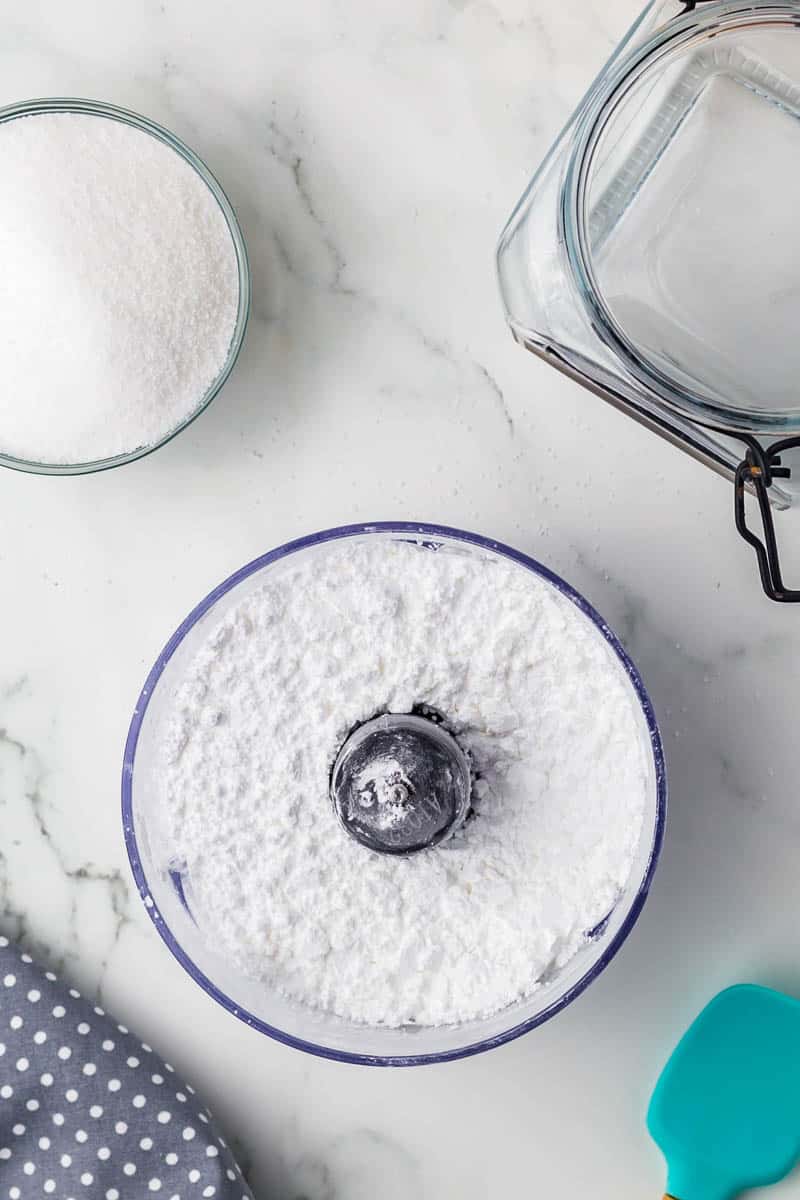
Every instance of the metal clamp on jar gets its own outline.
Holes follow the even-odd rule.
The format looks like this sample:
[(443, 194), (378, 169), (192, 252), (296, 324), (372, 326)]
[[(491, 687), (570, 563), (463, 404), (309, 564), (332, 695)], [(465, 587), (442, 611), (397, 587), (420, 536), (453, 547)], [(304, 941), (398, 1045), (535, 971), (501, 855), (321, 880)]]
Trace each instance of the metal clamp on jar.
[[(789, 465), (787, 453), (800, 446), (800, 207), (792, 173), (800, 151), (800, 2), (655, 0), (644, 11), (579, 106), (519, 202), (502, 235), (498, 252), (500, 283), (510, 328), (520, 343), (734, 482), (736, 528), (756, 551), (764, 590), (774, 601), (800, 601), (800, 592), (783, 585), (771, 508), (787, 508), (800, 494), (800, 470)], [(747, 526), (745, 491), (756, 495), (762, 527), (761, 537)]]

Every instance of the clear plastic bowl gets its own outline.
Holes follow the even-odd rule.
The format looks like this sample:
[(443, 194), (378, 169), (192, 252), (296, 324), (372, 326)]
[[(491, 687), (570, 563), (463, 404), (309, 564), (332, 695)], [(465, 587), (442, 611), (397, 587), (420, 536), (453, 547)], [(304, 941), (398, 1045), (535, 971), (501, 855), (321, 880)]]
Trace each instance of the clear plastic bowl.
[(194, 408), (181, 422), (158, 441), (121, 455), (89, 462), (70, 464), (33, 461), (0, 453), (0, 466), (36, 474), (69, 475), (92, 473), (119, 466), (146, 456), (169, 442), (191, 423), (205, 410), (229, 377), (240, 351), (249, 317), (251, 288), (249, 265), (245, 244), (236, 215), (222, 187), (201, 159), (171, 132), (135, 112), (101, 102), (74, 98), (46, 98), (23, 102), (0, 109), (0, 122), (47, 113), (66, 112), (103, 117), (124, 123), (160, 140), (181, 156), (197, 173), (215, 198), (228, 227), (236, 256), (239, 284), (237, 317), (226, 360), (216, 378)]
[[(666, 778), (662, 745), (654, 713), (638, 672), (605, 622), (574, 589), (539, 563), (508, 547), (467, 532), (427, 524), (381, 523), (337, 528), (291, 542), (247, 564), (211, 592), (184, 621), (170, 639), (151, 670), (134, 711), (125, 750), (122, 780), (122, 809), (125, 840), (136, 884), (159, 934), (192, 978), (227, 1010), (252, 1027), (288, 1045), (336, 1060), (372, 1065), (403, 1066), (443, 1061), (471, 1055), (504, 1043), (542, 1024), (580, 994), (607, 966), (633, 927), (648, 893), (662, 842), (666, 809)], [(242, 975), (206, 941), (186, 905), (181, 877), (159, 821), (158, 750), (160, 731), (175, 688), (206, 635), (243, 596), (261, 585), (265, 574), (279, 572), (294, 555), (309, 558), (323, 554), (331, 541), (350, 539), (398, 539), (419, 543), (421, 553), (449, 547), (484, 558), (501, 557), (533, 572), (570, 600), (614, 651), (639, 705), (642, 730), (652, 750), (648, 801), (638, 851), (627, 887), (607, 919), (596, 928), (574, 958), (531, 996), (487, 1018), (449, 1026), (393, 1028), (360, 1025), (299, 1004)]]

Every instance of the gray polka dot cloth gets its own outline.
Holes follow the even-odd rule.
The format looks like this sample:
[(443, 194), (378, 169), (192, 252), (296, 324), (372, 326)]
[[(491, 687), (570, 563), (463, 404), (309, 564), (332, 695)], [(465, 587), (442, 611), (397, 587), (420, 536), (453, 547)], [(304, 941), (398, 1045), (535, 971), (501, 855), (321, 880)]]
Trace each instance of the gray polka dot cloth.
[(27, 955), (0, 936), (0, 1200), (38, 1200), (50, 1196), (62, 1200), (252, 1200), (252, 1196), (231, 1153), (197, 1096), (153, 1050), (73, 990), (66, 990), (52, 973), (41, 971)]

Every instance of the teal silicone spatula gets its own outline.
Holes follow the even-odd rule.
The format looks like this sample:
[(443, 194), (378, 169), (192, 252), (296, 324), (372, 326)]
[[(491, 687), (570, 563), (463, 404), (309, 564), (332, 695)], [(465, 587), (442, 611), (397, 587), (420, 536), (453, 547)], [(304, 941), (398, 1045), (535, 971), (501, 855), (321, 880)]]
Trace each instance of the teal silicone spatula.
[(668, 1195), (678, 1200), (730, 1200), (745, 1189), (777, 1182), (789, 1172), (800, 1157), (800, 1002), (780, 993), (752, 985), (738, 985), (718, 994), (697, 1018), (678, 1045), (658, 1081), (648, 1112), (648, 1127), (668, 1162)]

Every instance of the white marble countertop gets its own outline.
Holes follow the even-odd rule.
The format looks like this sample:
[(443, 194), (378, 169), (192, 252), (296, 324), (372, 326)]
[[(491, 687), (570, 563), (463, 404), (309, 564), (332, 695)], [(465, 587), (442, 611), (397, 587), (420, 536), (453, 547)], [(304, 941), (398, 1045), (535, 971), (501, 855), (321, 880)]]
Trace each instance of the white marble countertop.
[[(176, 130), (218, 173), (240, 215), (254, 268), (254, 313), (236, 375), (204, 416), (161, 452), (119, 471), (57, 480), (0, 471), (0, 629), (0, 924), (134, 1026), (202, 1088), (238, 1146), (259, 1200), (462, 1200), (529, 1195), (624, 1200), (661, 1193), (662, 1164), (644, 1129), (645, 1102), (664, 1057), (687, 1022), (718, 987), (745, 978), (800, 992), (800, 852), (794, 683), (800, 662), (800, 613), (762, 598), (751, 554), (733, 533), (728, 485), (517, 348), (504, 328), (494, 277), (494, 240), (529, 174), (637, 9), (636, 0), (269, 0), (145, 0), (141, 3), (31, 0), (2, 13), (0, 102), (61, 93), (89, 96), (135, 108)], [(525, 1038), (481, 1057), (439, 1067), (387, 1072), (318, 1061), (249, 1031), (198, 990), (155, 935), (130, 881), (119, 816), (119, 767), (128, 718), (146, 672), (168, 634), (201, 596), (242, 562), (289, 538), (337, 523), (391, 518), (445, 522), (500, 538), (538, 557), (578, 586), (616, 627), (641, 669), (662, 721), (671, 772), (671, 814), (661, 866), (642, 918), (611, 968), (562, 1015)], [(792, 515), (780, 518), (783, 535), (800, 543)]]

